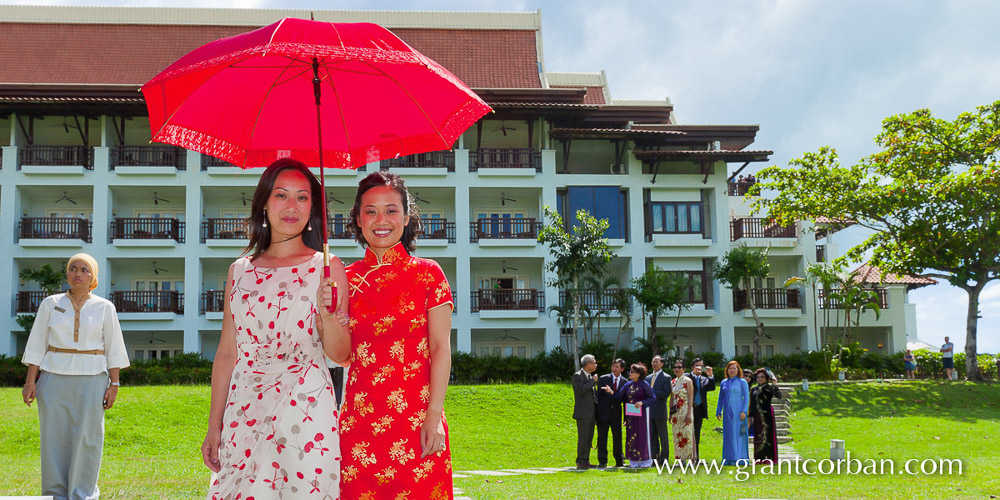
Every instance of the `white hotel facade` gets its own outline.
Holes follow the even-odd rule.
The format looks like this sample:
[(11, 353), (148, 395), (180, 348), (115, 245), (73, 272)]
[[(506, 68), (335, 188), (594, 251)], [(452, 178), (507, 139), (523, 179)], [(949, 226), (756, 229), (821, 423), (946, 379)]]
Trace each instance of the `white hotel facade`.
[[(767, 160), (771, 152), (751, 149), (757, 125), (688, 125), (675, 123), (671, 101), (624, 101), (612, 99), (604, 73), (551, 73), (544, 70), (540, 13), (468, 13), (316, 11), (316, 20), (380, 23), (460, 77), (497, 110), (469, 129), (451, 150), (371, 165), (361, 171), (327, 169), (331, 216), (331, 250), (347, 263), (363, 256), (362, 249), (344, 233), (343, 220), (352, 203), (357, 182), (375, 168), (387, 168), (402, 175), (428, 223), (416, 254), (440, 262), (456, 295), (451, 345), (457, 351), (528, 356), (568, 343), (549, 307), (560, 303), (560, 290), (547, 285), (547, 249), (536, 241), (544, 206), (558, 207), (564, 215), (582, 207), (611, 222), (607, 235), (617, 254), (611, 272), (624, 285), (654, 264), (669, 271), (685, 271), (703, 284), (690, 292), (694, 307), (680, 317), (678, 347), (699, 352), (714, 350), (730, 356), (749, 351), (754, 321), (740, 298), (711, 278), (710, 269), (734, 245), (769, 247), (772, 271), (757, 299), (770, 338), (763, 342), (764, 355), (814, 350), (826, 339), (813, 328), (819, 304), (810, 289), (782, 288), (788, 277), (803, 275), (806, 265), (836, 252), (832, 227), (818, 238), (801, 223), (791, 228), (774, 227), (748, 214), (740, 196), (745, 186), (727, 181), (730, 173)], [(95, 256), (100, 266), (98, 294), (115, 302), (132, 359), (162, 358), (186, 351), (214, 355), (221, 326), (222, 291), (228, 267), (247, 244), (238, 221), (245, 216), (260, 170), (243, 171), (192, 151), (149, 144), (150, 131), (138, 87), (177, 57), (207, 41), (266, 25), (285, 16), (308, 17), (309, 11), (199, 9), (0, 7), (0, 244), (0, 285), (11, 292), (0, 304), (0, 353), (19, 355), (27, 338), (14, 317), (33, 312), (45, 293), (18, 278), (20, 270), (48, 264), (60, 269), (69, 255), (83, 251)], [(881, 317), (863, 316), (861, 341), (869, 349), (895, 353), (916, 335), (914, 306), (906, 301), (906, 291), (920, 282), (901, 279), (879, 285), (885, 298)], [(647, 331), (639, 307), (633, 306), (634, 326), (622, 330), (616, 312), (602, 319), (600, 333), (607, 341), (629, 345)], [(659, 328), (673, 328), (673, 312), (660, 319)]]

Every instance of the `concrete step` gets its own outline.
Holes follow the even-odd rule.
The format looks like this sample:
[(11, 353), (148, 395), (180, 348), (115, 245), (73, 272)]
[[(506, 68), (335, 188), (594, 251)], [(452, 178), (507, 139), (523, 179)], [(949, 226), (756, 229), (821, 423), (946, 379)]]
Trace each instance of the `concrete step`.
[(778, 443), (781, 444), (788, 443), (792, 442), (793, 439), (789, 436), (783, 436), (779, 435), (777, 439)]

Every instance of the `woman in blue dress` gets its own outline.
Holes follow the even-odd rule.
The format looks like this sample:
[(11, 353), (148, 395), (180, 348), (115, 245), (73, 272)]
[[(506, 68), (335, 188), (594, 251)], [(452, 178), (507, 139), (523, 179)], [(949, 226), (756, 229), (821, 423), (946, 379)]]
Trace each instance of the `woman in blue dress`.
[(726, 378), (721, 385), (716, 414), (718, 419), (723, 420), (723, 465), (737, 465), (749, 462), (749, 450), (747, 413), (749, 408), (749, 388), (747, 382), (742, 376), (742, 371), (738, 362), (734, 360), (728, 363), (725, 370)]
[(629, 461), (629, 468), (646, 468), (652, 466), (653, 461), (650, 455), (650, 444), (648, 432), (649, 426), (649, 407), (655, 400), (655, 396), (651, 387), (645, 380), (646, 368), (642, 363), (632, 364), (629, 374), (630, 381), (622, 386), (616, 394), (608, 387), (603, 388), (609, 393), (613, 394), (614, 398), (637, 406), (641, 410), (641, 415), (625, 415), (626, 433), (626, 457)]

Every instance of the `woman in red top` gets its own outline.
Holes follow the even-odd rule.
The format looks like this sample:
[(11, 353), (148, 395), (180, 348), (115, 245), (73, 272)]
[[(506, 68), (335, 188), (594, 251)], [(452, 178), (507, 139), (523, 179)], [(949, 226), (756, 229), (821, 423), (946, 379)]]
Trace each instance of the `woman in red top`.
[(443, 271), (435, 261), (411, 256), (420, 227), (420, 218), (400, 176), (385, 172), (374, 172), (361, 181), (351, 214), (351, 228), (359, 242), (367, 248), (364, 258), (346, 267), (350, 292), (352, 363), (340, 422), (342, 462), (341, 492), (345, 499), (452, 499), (452, 467), (443, 404), (450, 373), (451, 290)]

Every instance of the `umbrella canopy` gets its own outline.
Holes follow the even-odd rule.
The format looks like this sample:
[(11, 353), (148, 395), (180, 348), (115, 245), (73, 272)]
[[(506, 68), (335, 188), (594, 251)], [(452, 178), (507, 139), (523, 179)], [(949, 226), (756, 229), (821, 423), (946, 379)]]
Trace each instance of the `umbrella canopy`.
[[(153, 141), (172, 144), (207, 154), (244, 168), (267, 165), (280, 158), (292, 157), (311, 165), (356, 168), (367, 163), (395, 157), (451, 148), (459, 136), (491, 108), (446, 69), (407, 45), (384, 27), (368, 23), (341, 24), (286, 18), (278, 22), (250, 32), (214, 41), (190, 52), (141, 87), (148, 107)], [(322, 99), (315, 95), (314, 80), (317, 75)]]

